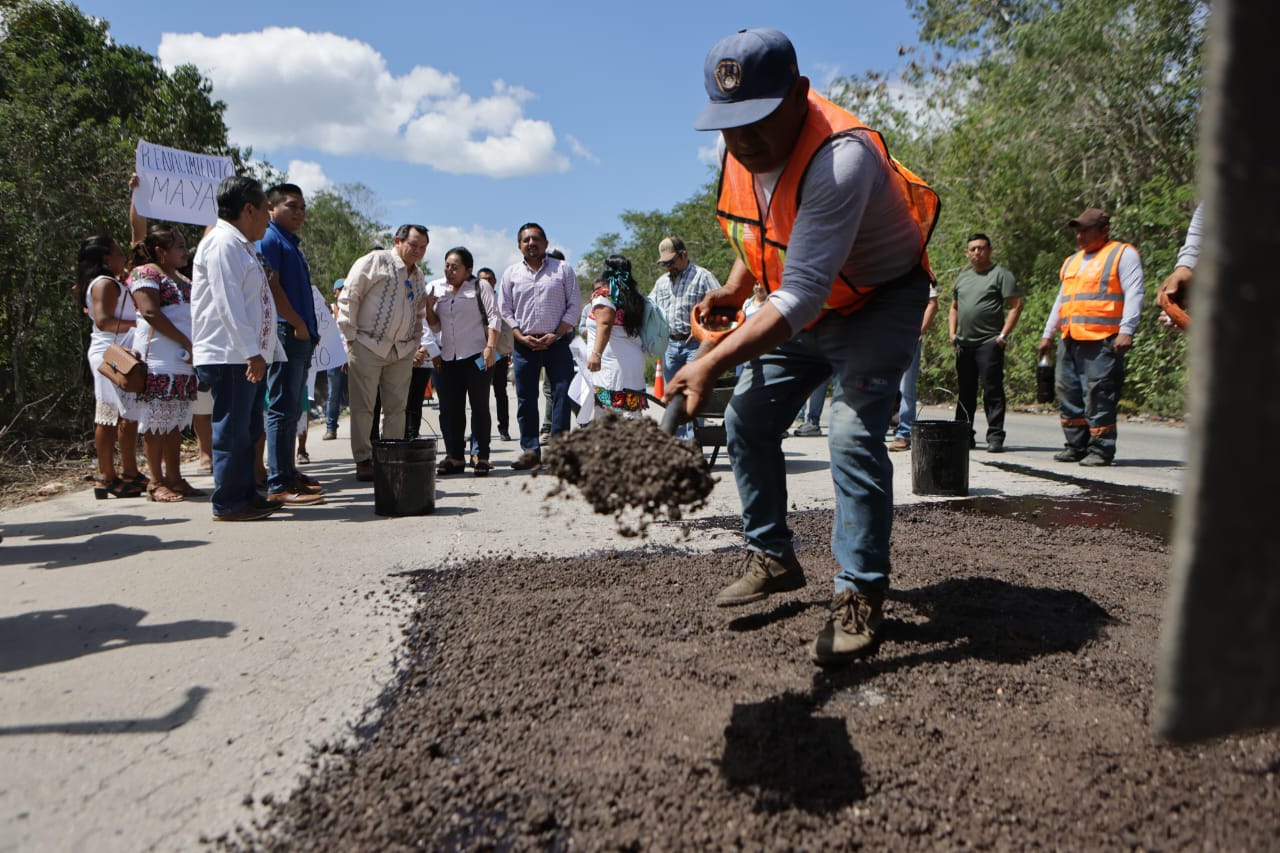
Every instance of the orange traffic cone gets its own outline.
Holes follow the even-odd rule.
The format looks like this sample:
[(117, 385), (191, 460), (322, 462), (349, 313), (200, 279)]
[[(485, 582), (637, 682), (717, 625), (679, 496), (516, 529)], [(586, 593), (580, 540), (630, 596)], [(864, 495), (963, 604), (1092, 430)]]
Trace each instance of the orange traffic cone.
[(659, 398), (664, 397), (665, 385), (662, 362), (658, 360), (655, 364), (654, 385), (654, 395)]

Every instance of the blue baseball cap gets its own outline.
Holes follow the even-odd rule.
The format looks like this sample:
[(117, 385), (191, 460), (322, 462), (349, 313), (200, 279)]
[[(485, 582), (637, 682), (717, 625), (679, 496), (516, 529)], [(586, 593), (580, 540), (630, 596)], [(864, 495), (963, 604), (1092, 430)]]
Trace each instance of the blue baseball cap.
[(775, 28), (742, 29), (720, 41), (709, 51), (704, 64), (704, 86), (710, 99), (695, 119), (694, 128), (698, 130), (717, 130), (748, 125), (768, 116), (779, 106), (800, 76), (794, 47), (786, 35)]

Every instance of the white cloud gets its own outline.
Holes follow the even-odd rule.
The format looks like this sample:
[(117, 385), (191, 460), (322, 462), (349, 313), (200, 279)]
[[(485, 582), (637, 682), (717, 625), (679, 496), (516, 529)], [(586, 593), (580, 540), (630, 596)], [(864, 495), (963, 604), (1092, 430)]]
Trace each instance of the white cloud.
[(425, 258), (435, 276), (442, 276), (444, 255), (450, 248), (462, 246), (472, 251), (477, 269), (488, 266), (500, 276), (505, 267), (519, 260), (521, 256), (517, 246), (515, 234), (474, 225), (468, 229), (450, 225), (433, 225), (428, 223), (430, 242)]
[(719, 134), (716, 134), (711, 143), (698, 147), (697, 156), (699, 161), (719, 168), (720, 162)]
[(817, 62), (810, 65), (810, 77), (813, 81), (815, 88), (820, 92), (827, 92), (836, 79), (840, 77), (840, 66), (827, 63)]
[(166, 70), (185, 63), (196, 65), (213, 83), (215, 96), (227, 104), (226, 119), (233, 142), (259, 149), (305, 147), (336, 155), (373, 155), (394, 161), (424, 164), (449, 173), (497, 177), (562, 172), (569, 168), (569, 159), (556, 151), (556, 135), (550, 123), (524, 116), (524, 104), (534, 97), (528, 90), (497, 80), (488, 96), (476, 98), (462, 91), (457, 76), (421, 65), (398, 77), (390, 74), (385, 58), (368, 44), (331, 33), (309, 33), (300, 29), (271, 27), (257, 32), (218, 35), (163, 33), (157, 53)]
[(320, 191), (331, 187), (332, 183), (325, 174), (321, 165), (313, 161), (291, 160), (286, 169), (290, 182), (298, 185), (303, 191), (304, 197), (310, 198)]
[(573, 153), (594, 164), (600, 164), (599, 158), (592, 152), (579, 140), (574, 136), (566, 134), (565, 139)]

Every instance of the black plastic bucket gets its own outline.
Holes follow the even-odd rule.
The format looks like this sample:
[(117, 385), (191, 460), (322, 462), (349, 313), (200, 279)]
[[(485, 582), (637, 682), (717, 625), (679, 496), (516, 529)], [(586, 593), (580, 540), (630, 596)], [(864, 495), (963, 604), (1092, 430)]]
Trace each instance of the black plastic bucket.
[(383, 516), (401, 516), (431, 514), (435, 507), (435, 484), (436, 440), (432, 438), (417, 438), (409, 440), (377, 440), (373, 442), (374, 484), (374, 512)]
[(936, 420), (915, 420), (912, 425), (911, 438), (912, 480), (914, 493), (918, 495), (968, 496), (969, 457), (971, 430), (971, 424), (966, 421)]

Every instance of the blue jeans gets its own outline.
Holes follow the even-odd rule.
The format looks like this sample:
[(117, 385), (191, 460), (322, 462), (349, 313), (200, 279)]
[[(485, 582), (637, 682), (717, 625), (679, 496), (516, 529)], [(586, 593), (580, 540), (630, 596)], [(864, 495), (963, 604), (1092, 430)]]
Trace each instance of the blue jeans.
[(1100, 455), (1109, 461), (1114, 458), (1117, 438), (1117, 409), (1123, 386), (1125, 357), (1115, 352), (1112, 346), (1113, 338), (1097, 341), (1075, 341), (1064, 338), (1059, 342), (1056, 375), (1056, 387), (1062, 427), (1068, 447)]
[[(683, 366), (690, 362), (697, 352), (700, 344), (694, 337), (690, 336), (685, 341), (670, 340), (663, 358), (663, 367), (664, 379), (669, 382)], [(692, 439), (694, 435), (694, 426), (693, 422), (682, 424), (676, 428), (675, 437), (683, 439)]]
[(831, 314), (768, 354), (749, 363), (741, 375), (726, 413), (727, 445), (743, 509), (743, 531), (749, 548), (782, 560), (794, 554), (791, 531), (787, 525), (786, 468), (780, 438), (805, 398), (834, 375), (836, 380), (829, 418), (828, 438), (836, 506), (831, 545), (840, 570), (835, 579), (836, 591), (882, 592), (888, 588), (890, 538), (892, 522), (892, 467), (884, 438), (895, 403), (897, 387), (919, 337), (919, 324), (928, 296), (928, 278), (919, 268), (883, 288), (865, 307), (847, 316)]
[(521, 450), (539, 453), (539, 405), (541, 397), (540, 373), (545, 368), (551, 384), (553, 408), (551, 422), (551, 434), (566, 432), (570, 429), (570, 412), (568, 392), (575, 370), (568, 337), (562, 337), (546, 350), (532, 350), (516, 341), (513, 354), (514, 382), (517, 400), (517, 421), (520, 433)]
[(328, 398), (326, 404), (326, 429), (336, 431), (342, 407), (346, 403), (347, 391), (347, 374), (341, 366), (326, 371), (328, 382)]
[(266, 375), (267, 401), (267, 441), (268, 491), (273, 494), (283, 491), (292, 485), (297, 475), (294, 459), (298, 423), (304, 407), (306, 382), (315, 343), (313, 339), (299, 340), (293, 336), (290, 327), (285, 324), (277, 324), (277, 335), (288, 360), (269, 364)]
[(198, 379), (210, 388), (213, 401), (212, 424), (212, 448), (214, 485), (211, 500), (214, 515), (221, 515), (250, 506), (259, 499), (254, 478), (255, 443), (263, 434), (264, 384), (250, 382), (246, 376), (246, 364), (202, 365), (195, 368)]
[(895, 437), (910, 441), (912, 427), (917, 409), (917, 383), (921, 364), (922, 340), (918, 339), (914, 350), (914, 354), (910, 363), (902, 377), (899, 388), (901, 399), (899, 410), (899, 422), (895, 432)]
[(805, 420), (814, 426), (819, 426), (822, 413), (825, 407), (828, 385), (830, 383), (821, 383), (811, 394), (802, 410), (802, 414)]

